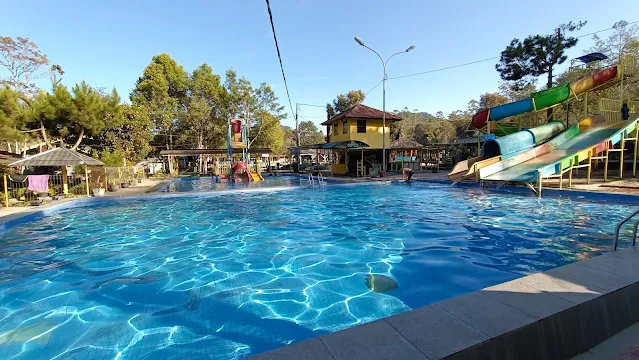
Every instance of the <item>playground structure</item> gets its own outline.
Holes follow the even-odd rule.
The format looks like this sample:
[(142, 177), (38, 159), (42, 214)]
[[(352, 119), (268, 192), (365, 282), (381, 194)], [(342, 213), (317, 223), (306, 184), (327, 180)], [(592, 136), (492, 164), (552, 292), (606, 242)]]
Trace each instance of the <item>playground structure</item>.
[[(623, 85), (636, 81), (637, 63), (624, 59), (615, 65), (599, 70), (594, 63), (607, 58), (603, 54), (593, 53), (577, 59), (585, 64), (584, 74), (576, 80), (534, 93), (529, 98), (483, 110), (477, 113), (472, 120), (472, 126), (487, 134), (479, 156), (458, 162), (449, 174), (449, 178), (453, 183), (473, 178), (477, 182), (524, 183), (540, 196), (544, 179), (559, 179), (559, 188), (563, 187), (564, 176), (568, 176), (568, 187), (572, 186), (573, 169), (587, 168), (586, 182), (590, 183), (592, 169), (597, 167), (600, 161), (604, 162), (604, 181), (608, 181), (608, 170), (611, 154), (619, 152), (619, 178), (623, 177), (623, 163), (626, 143), (634, 142), (633, 165), (633, 176), (636, 176), (636, 166), (638, 145), (637, 134), (639, 103), (623, 99)], [(562, 121), (553, 121), (531, 129), (522, 129), (521, 117), (513, 118), (521, 114), (552, 110), (559, 105), (568, 105), (579, 100), (584, 108), (583, 119), (573, 126), (564, 125)], [(600, 98), (596, 115), (588, 112), (588, 94), (620, 85), (620, 100)], [(628, 105), (628, 120), (622, 120), (622, 103)]]
[[(221, 164), (217, 160), (214, 173), (221, 180), (225, 180), (235, 182), (255, 182), (263, 181), (261, 174), (261, 169), (259, 165), (259, 159), (257, 159), (252, 173), (250, 166), (250, 152), (248, 146), (247, 133), (247, 129), (241, 120), (233, 119), (228, 122), (227, 139), (227, 160), (226, 164)], [(241, 154), (240, 161), (234, 161), (234, 149), (241, 149)]]
[[(272, 150), (262, 148), (248, 148), (247, 131), (241, 120), (232, 119), (228, 122), (227, 137), (227, 148), (175, 150), (162, 150), (159, 155), (167, 157), (171, 175), (177, 176), (178, 172), (177, 164), (191, 163), (195, 174), (203, 176), (212, 175), (219, 181), (246, 182), (263, 181), (261, 174), (261, 159), (265, 154), (270, 155)], [(255, 162), (250, 161), (250, 154), (254, 154)], [(174, 158), (178, 158), (177, 163)]]

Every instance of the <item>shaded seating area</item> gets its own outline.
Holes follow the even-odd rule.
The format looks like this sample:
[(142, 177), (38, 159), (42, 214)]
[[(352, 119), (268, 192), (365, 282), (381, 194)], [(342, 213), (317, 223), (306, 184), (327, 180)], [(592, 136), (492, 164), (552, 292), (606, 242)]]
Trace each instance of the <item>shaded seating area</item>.
[(249, 154), (254, 154), (253, 159), (249, 165), (250, 171), (257, 173), (261, 173), (261, 165), (262, 157), (266, 154), (271, 155), (273, 150), (266, 148), (250, 148), (242, 147), (233, 145), (231, 159), (228, 159), (228, 148), (169, 150), (161, 150), (160, 156), (167, 158), (169, 166), (169, 174), (176, 175), (181, 172), (190, 172), (201, 175), (229, 175), (232, 163), (242, 161), (243, 154), (248, 151)]
[(316, 144), (291, 148), (292, 151), (316, 150), (318, 157), (320, 150), (329, 154), (329, 168), (332, 175), (340, 175), (355, 174), (358, 176), (366, 176), (367, 167), (365, 161), (366, 153), (369, 145), (361, 141), (352, 140), (340, 141), (321, 144)]
[(391, 146), (389, 158), (389, 171), (400, 171), (404, 168), (409, 168), (415, 170), (421, 170), (422, 151), (423, 145), (415, 141), (403, 139), (404, 140), (395, 140), (391, 142)]
[[(15, 169), (12, 173), (5, 173), (2, 177), (2, 198), (4, 206), (36, 205), (64, 197), (71, 197), (90, 196), (90, 173), (89, 166), (103, 166), (103, 162), (73, 150), (62, 148), (56, 148), (29, 157), (12, 162), (8, 166)], [(95, 182), (96, 187), (103, 189), (107, 179), (102, 179), (98, 177)], [(70, 174), (69, 167), (74, 167)]]

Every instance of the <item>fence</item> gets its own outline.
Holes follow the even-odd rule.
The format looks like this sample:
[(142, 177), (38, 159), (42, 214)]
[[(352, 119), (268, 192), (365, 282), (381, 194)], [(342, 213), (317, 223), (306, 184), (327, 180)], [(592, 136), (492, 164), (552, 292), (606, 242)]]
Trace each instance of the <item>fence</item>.
[(129, 167), (108, 167), (92, 168), (89, 177), (92, 188), (109, 188), (111, 189), (119, 187), (126, 187), (130, 184), (134, 184), (145, 179), (146, 175), (142, 167), (133, 166)]
[(81, 166), (75, 166), (72, 174), (67, 176), (66, 185), (62, 174), (44, 175), (32, 175), (0, 174), (0, 204), (5, 207), (38, 205), (62, 198), (88, 197), (92, 194), (93, 189), (107, 189), (107, 185), (115, 187), (127, 187), (144, 179), (145, 175), (143, 168), (139, 167), (93, 167), (85, 169)]
[(90, 195), (89, 187), (86, 181), (86, 176), (84, 174), (76, 174), (67, 176), (66, 184), (62, 174), (46, 175), (27, 175), (5, 174), (1, 177), (2, 186), (0, 191), (2, 206), (9, 207), (35, 205), (39, 205), (58, 198), (64, 198), (85, 197)]
[[(600, 98), (599, 109), (600, 114), (605, 118), (607, 122), (611, 122), (622, 121), (621, 112), (622, 104), (621, 100), (616, 99), (612, 99)], [(631, 119), (639, 113), (639, 101), (624, 101), (628, 104), (630, 117)]]

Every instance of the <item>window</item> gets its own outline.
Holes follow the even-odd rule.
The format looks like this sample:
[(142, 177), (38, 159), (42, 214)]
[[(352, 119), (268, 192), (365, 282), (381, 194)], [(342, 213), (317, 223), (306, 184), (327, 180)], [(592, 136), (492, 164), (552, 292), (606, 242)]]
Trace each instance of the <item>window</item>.
[(357, 133), (366, 133), (366, 120), (357, 120)]
[(336, 136), (338, 135), (338, 124), (336, 123), (334, 124), (333, 125), (333, 135)]
[(343, 120), (342, 123), (343, 130), (343, 134), (348, 134), (348, 122), (347, 120)]

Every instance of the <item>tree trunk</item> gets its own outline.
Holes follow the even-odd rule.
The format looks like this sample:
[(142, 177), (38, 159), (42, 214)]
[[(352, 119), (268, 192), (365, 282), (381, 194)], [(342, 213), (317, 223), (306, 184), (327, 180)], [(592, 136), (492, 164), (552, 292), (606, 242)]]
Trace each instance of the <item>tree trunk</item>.
[[(203, 147), (203, 134), (201, 130), (198, 135), (198, 140), (197, 147), (198, 149), (202, 149)], [(202, 154), (200, 154), (199, 157), (199, 173), (206, 173), (203, 170), (204, 163)]]
[(82, 127), (79, 136), (78, 134), (78, 138), (75, 143), (72, 147), (71, 150), (76, 150), (79, 146), (84, 136), (85, 129)]
[(49, 141), (48, 137), (46, 133), (46, 128), (45, 130), (44, 124), (42, 120), (40, 120), (40, 128), (41, 134), (46, 145), (47, 145), (47, 149), (53, 148), (52, 147)]
[[(553, 69), (554, 68), (550, 67), (548, 72), (548, 76), (547, 89), (549, 89), (552, 87), (553, 83)], [(553, 108), (548, 108), (547, 111), (547, 121), (549, 122), (553, 120)]]

